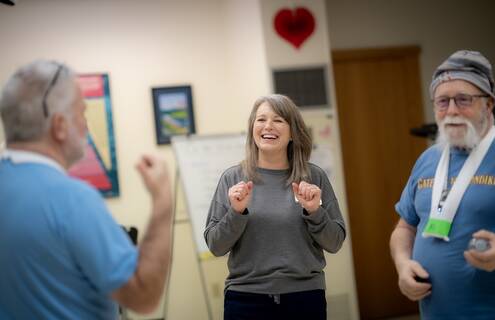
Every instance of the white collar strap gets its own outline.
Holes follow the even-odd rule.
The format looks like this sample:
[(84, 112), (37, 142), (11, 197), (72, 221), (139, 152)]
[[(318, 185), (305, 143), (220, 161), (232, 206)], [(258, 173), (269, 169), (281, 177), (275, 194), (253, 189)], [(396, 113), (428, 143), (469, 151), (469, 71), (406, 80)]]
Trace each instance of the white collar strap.
[(61, 172), (65, 173), (64, 168), (58, 163), (51, 158), (48, 157), (39, 153), (29, 151), (9, 149), (7, 147), (0, 155), (0, 159), (7, 159), (11, 160), (14, 164), (25, 163), (35, 163), (47, 165), (53, 167)]
[(427, 224), (424, 229), (423, 236), (428, 237), (430, 236), (440, 238), (449, 241), (449, 234), (453, 220), (463, 196), (471, 181), (495, 138), (495, 127), (492, 126), (486, 135), (481, 141), (470, 153), (445, 200), (444, 204), (440, 207), (441, 195), (443, 190), (447, 185), (450, 151), (450, 147), (448, 144), (443, 151), (440, 160), (436, 169), (433, 186), (431, 203), (430, 214)]

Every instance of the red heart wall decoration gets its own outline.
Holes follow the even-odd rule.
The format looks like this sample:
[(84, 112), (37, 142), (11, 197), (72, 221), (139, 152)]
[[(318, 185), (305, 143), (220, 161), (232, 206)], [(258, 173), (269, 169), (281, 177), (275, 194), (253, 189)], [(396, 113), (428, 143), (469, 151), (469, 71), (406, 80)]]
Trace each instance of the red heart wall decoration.
[(315, 27), (315, 20), (312, 13), (307, 9), (303, 7), (298, 7), (292, 10), (285, 8), (282, 9), (277, 12), (274, 19), (274, 27), (277, 33), (284, 39), (292, 44), (295, 48), (299, 49), (302, 44), (309, 38), (314, 31)]

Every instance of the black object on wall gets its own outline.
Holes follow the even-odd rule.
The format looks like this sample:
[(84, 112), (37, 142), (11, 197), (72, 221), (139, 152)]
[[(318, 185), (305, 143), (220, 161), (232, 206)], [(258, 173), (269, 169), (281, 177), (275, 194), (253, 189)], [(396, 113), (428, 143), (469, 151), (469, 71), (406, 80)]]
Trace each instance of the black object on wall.
[(7, 5), (14, 6), (16, 1), (17, 0), (0, 0), (0, 3), (6, 4)]
[(435, 139), (437, 134), (438, 128), (436, 124), (437, 123), (426, 123), (428, 124), (424, 124), (419, 127), (415, 127), (410, 129), (410, 133), (414, 136), (422, 137), (427, 138), (433, 140)]
[(312, 67), (272, 70), (274, 89), (275, 93), (286, 95), (292, 99), (298, 107), (329, 107), (328, 99), (326, 75), (326, 69), (323, 65), (318, 67)]

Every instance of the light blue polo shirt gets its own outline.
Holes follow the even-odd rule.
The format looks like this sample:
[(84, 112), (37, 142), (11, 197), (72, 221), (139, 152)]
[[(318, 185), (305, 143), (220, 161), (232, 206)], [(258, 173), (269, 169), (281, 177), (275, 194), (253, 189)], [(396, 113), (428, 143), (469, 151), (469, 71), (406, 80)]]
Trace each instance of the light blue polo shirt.
[(138, 252), (120, 226), (114, 221), (99, 193), (86, 183), (67, 176), (61, 167), (52, 160), (39, 154), (7, 150), (0, 159), (0, 319), (115, 319), (117, 315), (117, 304), (111, 300), (110, 294), (127, 282), (136, 270)]

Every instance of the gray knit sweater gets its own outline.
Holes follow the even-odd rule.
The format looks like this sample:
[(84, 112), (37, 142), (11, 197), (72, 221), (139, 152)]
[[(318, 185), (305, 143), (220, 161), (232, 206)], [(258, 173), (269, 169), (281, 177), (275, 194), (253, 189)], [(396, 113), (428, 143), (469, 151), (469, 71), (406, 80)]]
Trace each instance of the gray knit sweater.
[(254, 184), (247, 214), (242, 215), (233, 211), (228, 198), (228, 188), (243, 180), (247, 181), (240, 165), (227, 169), (221, 177), (210, 207), (204, 236), (211, 252), (218, 257), (230, 252), (228, 260), (229, 275), (226, 281), (225, 290), (231, 290), (256, 293), (277, 294), (326, 288), (323, 269), (326, 265), (323, 249), (334, 254), (339, 250), (345, 238), (345, 227), (337, 201), (331, 185), (324, 171), (316, 165), (310, 164), (311, 182), (322, 190), (322, 204), (316, 213), (309, 215), (295, 200), (291, 185), (287, 183), (288, 170), (272, 170), (257, 168), (261, 181)]

